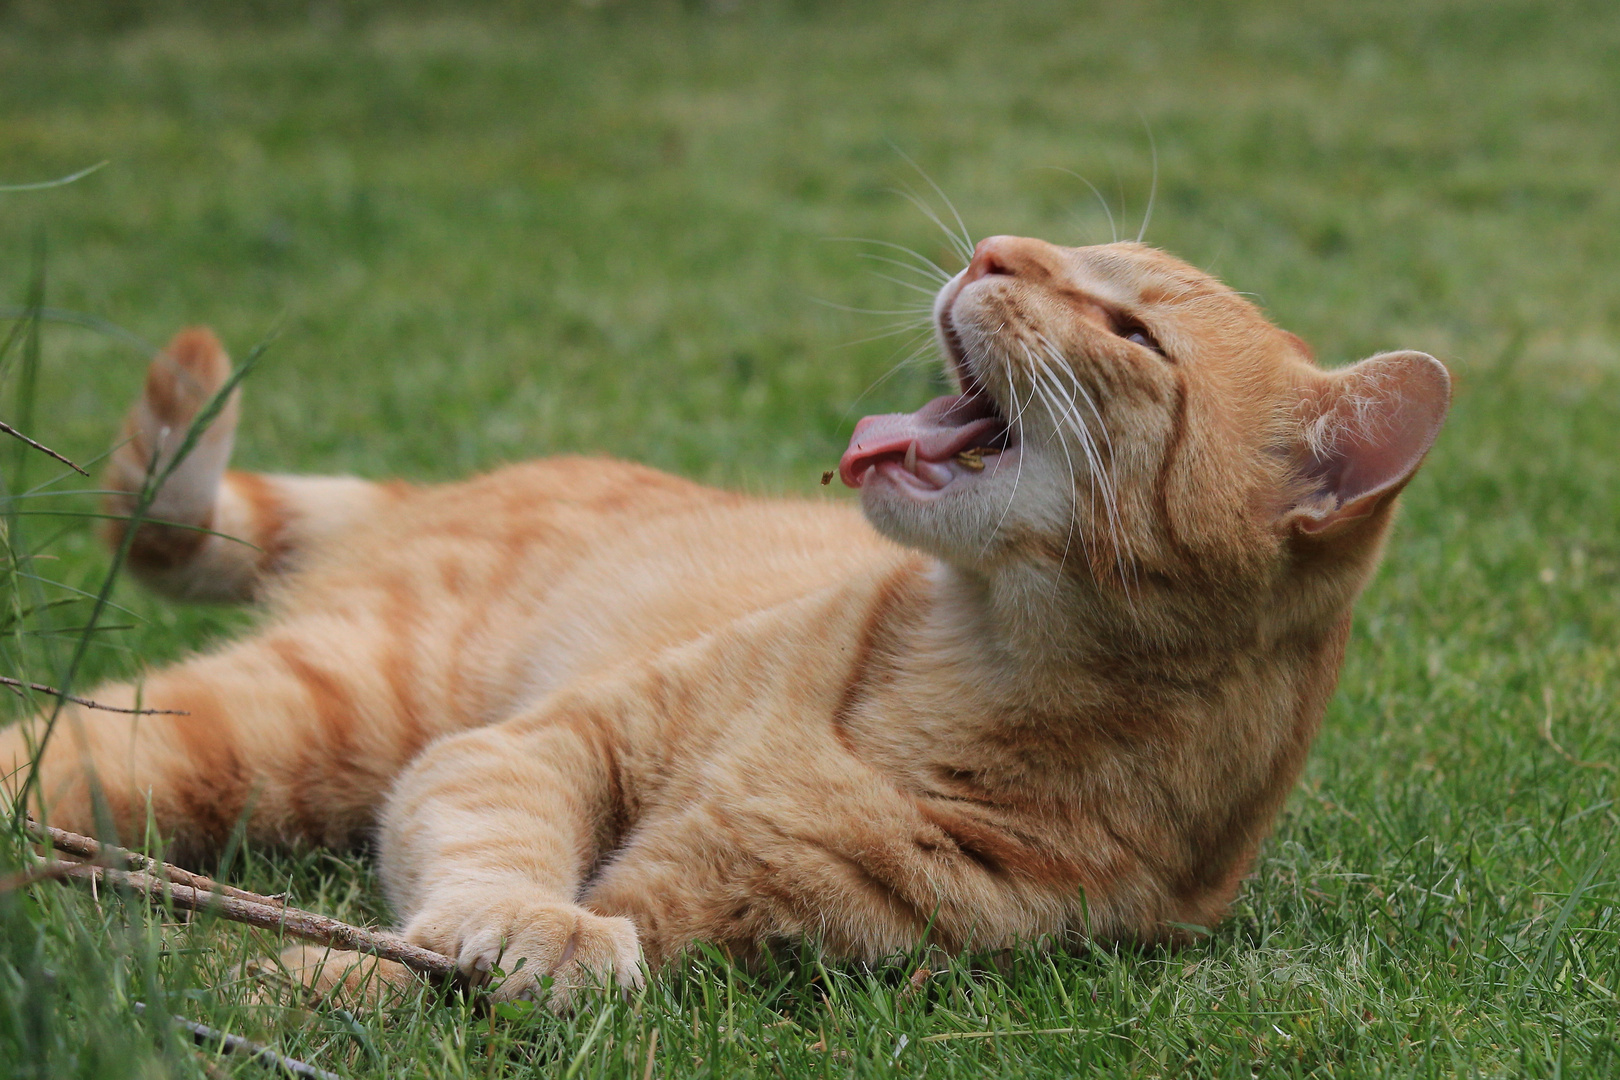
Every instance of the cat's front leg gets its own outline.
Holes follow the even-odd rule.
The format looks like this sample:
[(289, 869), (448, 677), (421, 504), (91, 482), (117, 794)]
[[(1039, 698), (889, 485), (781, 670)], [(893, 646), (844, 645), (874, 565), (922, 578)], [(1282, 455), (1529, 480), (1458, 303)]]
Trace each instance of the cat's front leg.
[(494, 726), (445, 739), (427, 750), (401, 777), (384, 808), (380, 858), (385, 884), (410, 941), (453, 957), (467, 974), (480, 978), (498, 968), (506, 975), (493, 991), (498, 998), (542, 996), (543, 980), (550, 978), (549, 1004), (565, 1008), (574, 990), (591, 985), (639, 985), (642, 979), (640, 948), (634, 924), (629, 919), (597, 915), (574, 902), (598, 855), (614, 843), (624, 817), (616, 735), (608, 716), (583, 708), (548, 707)]

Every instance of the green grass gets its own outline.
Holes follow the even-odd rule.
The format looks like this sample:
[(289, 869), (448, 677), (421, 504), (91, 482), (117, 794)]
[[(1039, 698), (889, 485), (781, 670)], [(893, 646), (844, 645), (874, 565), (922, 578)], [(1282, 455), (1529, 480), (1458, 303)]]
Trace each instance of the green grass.
[[(836, 498), (817, 485), (860, 413), (917, 404), (937, 378), (916, 364), (861, 396), (896, 360), (894, 339), (863, 341), (893, 321), (827, 305), (892, 308), (912, 301), (837, 237), (871, 237), (948, 258), (942, 235), (892, 188), (927, 188), (893, 148), (911, 154), (954, 199), (975, 236), (1008, 231), (1073, 242), (1109, 239), (1106, 212), (1073, 170), (1094, 182), (1129, 236), (1139, 227), (1158, 150), (1158, 197), (1147, 239), (1217, 271), (1336, 364), (1389, 347), (1431, 350), (1457, 375), (1456, 407), (1361, 609), (1343, 679), (1307, 773), (1227, 924), (1190, 949), (962, 961), (902, 1000), (908, 970), (790, 964), (760, 975), (707, 959), (577, 1018), (489, 1017), (434, 999), (382, 1016), (287, 1012), (249, 1004), (230, 967), (272, 943), (235, 926), (167, 922), (121, 900), (48, 884), (0, 898), (0, 1075), (200, 1075), (203, 1060), (131, 1002), (244, 1032), (348, 1076), (640, 1076), (656, 1030), (656, 1075), (1611, 1076), (1620, 1071), (1620, 653), (1620, 22), (1611, 4), (1408, 1), (1315, 6), (1280, 3), (760, 4), (737, 6), (472, 7), (456, 18), (331, 5), (221, 23), (160, 3), (107, 5), (100, 30), (50, 18), (50, 5), (0, 4), (0, 183), (46, 179), (106, 158), (108, 167), (66, 188), (0, 196), (0, 297), (23, 305), (43, 243), (46, 303), (99, 316), (155, 342), (191, 321), (215, 324), (239, 355), (274, 328), (280, 335), (249, 383), (238, 460), (249, 467), (440, 479), (555, 450), (603, 450), (737, 488)], [(8, 354), (2, 416), (79, 460), (106, 449), (145, 359), (106, 335), (46, 325), (31, 393), (23, 339)], [(247, 624), (242, 612), (168, 607), (125, 585), (81, 684), (160, 662)], [(232, 878), (352, 920), (387, 918), (363, 857), (249, 853)], [(93, 593), (108, 564), (82, 518), (10, 518), (9, 548), (53, 555), (40, 575)], [(87, 607), (58, 606), (5, 628), (3, 673), (55, 678)], [(5, 459), (10, 491), (56, 473), (45, 459)], [(72, 594), (8, 575), (8, 600)], [(26, 505), (87, 510), (83, 497)]]

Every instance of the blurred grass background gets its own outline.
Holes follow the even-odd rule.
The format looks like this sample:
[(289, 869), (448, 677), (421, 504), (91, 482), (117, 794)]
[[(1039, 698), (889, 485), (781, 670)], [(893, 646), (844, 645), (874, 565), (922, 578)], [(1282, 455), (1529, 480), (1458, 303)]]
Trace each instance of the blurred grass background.
[[(10, 1010), (61, 1036), (39, 1076), (199, 1069), (177, 1045), (140, 1036), (127, 1002), (178, 994), (177, 1009), (283, 1040), (346, 1072), (569, 1069), (577, 1075), (641, 1075), (634, 1024), (663, 1024), (660, 1075), (851, 1073), (1197, 1075), (1612, 1075), (1620, 1066), (1615, 767), (1620, 763), (1620, 14), (1611, 3), (1415, 0), (1306, 6), (1266, 0), (1174, 2), (579, 4), (180, 3), (0, 2), (0, 183), (47, 179), (105, 159), (104, 169), (62, 189), (0, 195), (0, 302), (21, 305), (43, 264), (46, 304), (103, 317), (156, 344), (186, 323), (214, 324), (239, 356), (273, 329), (278, 338), (248, 385), (237, 463), (251, 468), (446, 479), (540, 453), (604, 451), (742, 489), (840, 498), (817, 485), (862, 413), (916, 406), (938, 383), (925, 364), (878, 382), (898, 358), (889, 318), (846, 311), (915, 303), (842, 237), (906, 244), (955, 269), (943, 235), (894, 189), (930, 194), (903, 151), (949, 194), (975, 237), (1006, 231), (1077, 244), (1136, 234), (1158, 172), (1149, 240), (1221, 275), (1337, 365), (1386, 348), (1424, 348), (1449, 364), (1459, 387), (1451, 424), (1413, 487), (1385, 569), (1363, 602), (1345, 675), (1308, 773), (1231, 924), (1186, 953), (1019, 960), (1004, 974), (966, 974), (929, 1009), (897, 1012), (881, 978), (831, 970), (813, 992), (751, 990), (724, 966), (673, 980), (589, 1043), (592, 1020), (511, 1022), (473, 1055), (463, 1013), (428, 1007), (408, 1018), (297, 1022), (254, 1011), (176, 958), (237, 948), (235, 930), (175, 931), (43, 886), (16, 903), (0, 992), (0, 1074)], [(106, 450), (146, 358), (104, 334), (47, 325), (35, 380), (13, 364), (0, 402), (38, 438), (82, 461)], [(246, 613), (170, 607), (120, 586), (132, 630), (100, 637), (89, 675), (125, 674), (244, 625)], [(339, 914), (383, 916), (361, 860), (254, 856), (241, 874)], [(50, 550), (52, 579), (92, 591), (107, 562), (82, 518), (12, 520)], [(1082, 1027), (1092, 1035), (920, 1041), (980, 1021), (988, 1027)], [(56, 671), (72, 609), (7, 658)], [(72, 1037), (93, 1013), (129, 1052), (89, 1060)], [(767, 1031), (782, 1015), (820, 1033), (826, 1053)], [(99, 975), (92, 943), (124, 924), (116, 964)]]

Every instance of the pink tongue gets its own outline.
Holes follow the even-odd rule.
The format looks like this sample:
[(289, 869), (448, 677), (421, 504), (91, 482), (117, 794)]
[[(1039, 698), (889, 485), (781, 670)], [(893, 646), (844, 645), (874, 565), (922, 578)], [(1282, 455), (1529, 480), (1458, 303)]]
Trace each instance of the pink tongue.
[(935, 399), (914, 413), (885, 414), (865, 417), (856, 426), (849, 447), (841, 458), (839, 472), (842, 481), (851, 488), (859, 488), (872, 468), (884, 460), (903, 461), (910, 447), (915, 443), (917, 460), (938, 465), (947, 462), (963, 450), (993, 442), (1005, 428), (987, 401), (977, 396), (951, 395)]

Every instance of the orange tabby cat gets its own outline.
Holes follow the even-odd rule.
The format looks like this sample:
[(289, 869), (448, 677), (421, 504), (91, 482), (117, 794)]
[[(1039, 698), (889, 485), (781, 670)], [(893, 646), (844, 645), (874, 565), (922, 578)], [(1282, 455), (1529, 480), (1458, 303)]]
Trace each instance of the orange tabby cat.
[[(226, 472), (235, 402), (172, 477), (151, 514), (252, 542), (147, 523), (133, 540), (132, 563), (153, 584), (181, 597), (267, 600), (272, 614), (255, 636), (93, 696), (187, 714), (131, 718), (70, 708), (41, 763), (41, 795), (56, 825), (92, 829), (92, 774), (117, 828), (134, 835), (147, 813), (193, 857), (219, 844), (241, 818), (259, 842), (346, 845), (374, 834), (387, 892), (410, 940), (455, 957), (469, 973), (525, 963), (497, 992), (521, 995), (551, 974), (558, 994), (604, 976), (628, 984), (699, 939), (740, 952), (807, 937), (837, 955), (877, 959), (928, 937), (949, 950), (1071, 938), (1159, 940), (1220, 918), (1299, 771), (1337, 677), (1355, 598), (1373, 571), (1399, 493), (1436, 437), (1449, 403), (1447, 371), (1421, 352), (1389, 353), (1328, 373), (1245, 300), (1196, 269), (1138, 243), (1072, 249), (996, 236), (938, 294), (934, 320), (960, 394), (859, 424), (838, 471), (865, 511), (828, 502), (748, 499), (612, 460), (554, 458), (441, 488)], [(210, 333), (190, 330), (155, 360), (112, 467), (112, 488), (133, 492), (229, 370)], [(0, 768), (22, 759), (37, 721), (0, 734)]]

